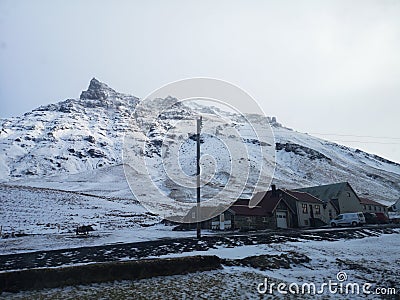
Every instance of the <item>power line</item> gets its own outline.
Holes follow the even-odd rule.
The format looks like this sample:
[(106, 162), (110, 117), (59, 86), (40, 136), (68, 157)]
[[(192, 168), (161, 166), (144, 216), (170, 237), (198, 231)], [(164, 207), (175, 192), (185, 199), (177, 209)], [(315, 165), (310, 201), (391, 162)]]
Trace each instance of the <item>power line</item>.
[[(396, 137), (386, 137), (384, 136), (380, 137), (376, 136), (360, 135), (343, 134), (327, 133), (320, 133), (311, 132), (307, 133), (303, 133), (301, 134), (314, 135), (326, 135), (335, 136), (346, 137), (367, 138), (377, 139), (392, 140), (399, 140), (400, 142), (400, 138)], [(245, 128), (247, 129), (241, 129), (237, 130), (240, 132), (245, 131), (250, 131), (256, 133), (256, 132), (265, 131), (270, 131), (267, 129), (258, 129), (254, 130)], [(377, 143), (381, 143), (383, 142), (356, 141), (349, 141), (341, 140), (341, 142), (358, 142)], [(287, 131), (285, 130), (273, 129), (272, 132), (281, 131)], [(399, 144), (397, 143), (393, 143), (394, 144)], [(388, 143), (388, 144), (392, 144), (392, 143)]]
[[(333, 133), (322, 133), (312, 132), (308, 132), (303, 134), (314, 135), (322, 135), (339, 136), (352, 137), (367, 138), (382, 139), (386, 139), (391, 140), (389, 139), (396, 140), (400, 140), (400, 137), (396, 137), (378, 136), (360, 135), (345, 134)], [(273, 129), (273, 131), (285, 131), (287, 130)]]
[(308, 134), (308, 135), (312, 134), (321, 135), (329, 135), (342, 136), (370, 138), (385, 139), (393, 139), (400, 140), (400, 137), (389, 137), (381, 136), (383, 137), (373, 136), (357, 135), (345, 134), (325, 133), (307, 132), (307, 133), (295, 131), (296, 130), (292, 130), (272, 129), (272, 130), (260, 128), (255, 128), (254, 130), (250, 128), (239, 128), (238, 131), (254, 131), (252, 132), (266, 131), (270, 132), (271, 131), (275, 132), (278, 131), (284, 131), (297, 132), (303, 134)]
[(400, 138), (394, 137), (387, 137), (369, 136), (357, 135), (343, 134), (325, 133), (314, 133), (312, 132), (307, 134), (324, 135), (338, 136), (355, 137), (367, 138), (382, 139), (387, 139), (400, 140)]
[(397, 142), (384, 142), (368, 141), (359, 141), (343, 140), (337, 140), (335, 139), (332, 141), (337, 142), (342, 142), (355, 143), (359, 143), (376, 144), (386, 144), (390, 145), (388, 144), (399, 145), (400, 143), (400, 142), (396, 143)]

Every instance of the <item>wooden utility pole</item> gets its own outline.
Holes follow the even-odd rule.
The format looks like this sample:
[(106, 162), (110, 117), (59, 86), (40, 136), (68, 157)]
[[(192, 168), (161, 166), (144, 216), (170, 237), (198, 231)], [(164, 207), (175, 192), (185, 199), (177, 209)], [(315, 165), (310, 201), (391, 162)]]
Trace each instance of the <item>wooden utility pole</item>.
[(200, 116), (197, 120), (197, 134), (196, 138), (197, 144), (197, 160), (196, 158), (197, 166), (197, 171), (196, 175), (197, 183), (197, 214), (196, 212), (197, 220), (197, 238), (200, 239), (201, 237), (201, 222), (199, 221), (201, 216), (200, 207), (200, 138), (202, 123), (202, 117)]

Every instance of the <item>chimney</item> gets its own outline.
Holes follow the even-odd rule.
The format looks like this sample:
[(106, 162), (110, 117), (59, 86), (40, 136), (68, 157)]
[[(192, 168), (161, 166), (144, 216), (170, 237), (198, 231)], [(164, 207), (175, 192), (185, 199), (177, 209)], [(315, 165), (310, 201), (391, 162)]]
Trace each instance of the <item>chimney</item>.
[(276, 196), (276, 186), (274, 183), (272, 186), (271, 184), (272, 190), (272, 195), (273, 197)]

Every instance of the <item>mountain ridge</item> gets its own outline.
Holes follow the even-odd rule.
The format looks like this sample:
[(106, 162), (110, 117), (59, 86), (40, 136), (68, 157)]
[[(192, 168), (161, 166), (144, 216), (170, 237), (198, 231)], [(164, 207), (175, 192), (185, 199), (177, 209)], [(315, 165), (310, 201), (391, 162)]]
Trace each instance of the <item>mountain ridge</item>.
[[(69, 99), (37, 108), (19, 117), (1, 119), (0, 140), (0, 182), (23, 181), (37, 183), (46, 178), (71, 175), (99, 170), (105, 167), (121, 165), (124, 133), (132, 129), (132, 114), (140, 100), (135, 96), (119, 93), (93, 77), (87, 90), (82, 92), (78, 99)], [(360, 150), (344, 146), (289, 129), (281, 125), (274, 117), (268, 119), (274, 132), (276, 145), (276, 169), (274, 180), (276, 184), (290, 188), (344, 181), (349, 181), (361, 195), (384, 201), (392, 201), (398, 198), (400, 191), (400, 164)], [(141, 136), (142, 140), (148, 138), (155, 143), (154, 154), (157, 150), (155, 141), (159, 140), (168, 123), (181, 117), (188, 118), (192, 117), (190, 108), (181, 105), (180, 110), (167, 112), (164, 120), (155, 125), (151, 137)], [(250, 145), (258, 141), (246, 137), (242, 142)], [(209, 114), (216, 113), (205, 106), (204, 111)], [(107, 183), (112, 185), (112, 179)]]

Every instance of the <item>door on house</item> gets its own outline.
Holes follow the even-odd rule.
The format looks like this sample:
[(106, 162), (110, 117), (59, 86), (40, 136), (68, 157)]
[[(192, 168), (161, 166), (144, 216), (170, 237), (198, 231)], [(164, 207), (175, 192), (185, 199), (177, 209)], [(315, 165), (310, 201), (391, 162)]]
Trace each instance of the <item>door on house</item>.
[(287, 220), (287, 216), (286, 212), (281, 212), (277, 211), (276, 213), (277, 221), (277, 227), (280, 228), (288, 228)]
[(225, 230), (225, 221), (224, 214), (223, 212), (220, 216), (220, 230)]
[(309, 206), (310, 210), (310, 226), (315, 227), (315, 221), (314, 216), (313, 205), (310, 204)]

